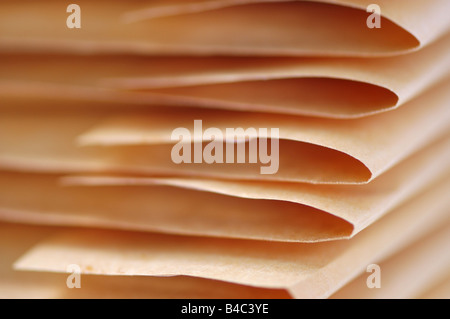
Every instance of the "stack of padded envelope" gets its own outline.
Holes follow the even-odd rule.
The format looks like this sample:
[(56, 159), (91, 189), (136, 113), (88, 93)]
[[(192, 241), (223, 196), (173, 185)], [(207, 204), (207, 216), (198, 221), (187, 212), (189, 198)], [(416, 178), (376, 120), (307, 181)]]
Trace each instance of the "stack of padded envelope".
[[(81, 11), (81, 28), (67, 28), (67, 4), (54, 0), (2, 0), (0, 6), (0, 298), (450, 298), (450, 25), (448, 0), (378, 0), (380, 28), (368, 28), (371, 0), (323, 0), (301, 1), (257, 0), (124, 0), (76, 1)], [(193, 133), (195, 120), (201, 120), (203, 129), (212, 128), (277, 128), (279, 165), (275, 174), (261, 174), (261, 163), (175, 163), (172, 156), (174, 128), (186, 128)], [(76, 264), (81, 272), (81, 288), (68, 289), (66, 278)], [(368, 269), (375, 264), (380, 268), (381, 287), (370, 287)], [(256, 136), (240, 135), (241, 143), (275, 139), (256, 130)], [(192, 144), (206, 145), (205, 135), (193, 134)], [(224, 144), (231, 136), (222, 135)]]

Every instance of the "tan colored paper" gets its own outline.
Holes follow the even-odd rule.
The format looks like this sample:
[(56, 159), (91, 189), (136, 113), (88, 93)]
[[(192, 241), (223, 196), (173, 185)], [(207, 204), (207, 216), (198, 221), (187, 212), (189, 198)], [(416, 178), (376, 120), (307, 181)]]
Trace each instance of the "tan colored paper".
[(201, 180), (189, 180), (166, 178), (86, 177), (64, 178), (63, 182), (78, 186), (63, 187), (58, 175), (15, 173), (4, 172), (0, 174), (0, 219), (10, 221), (29, 223), (108, 228), (144, 231), (153, 231), (176, 234), (283, 241), (311, 242), (350, 238), (368, 225), (448, 172), (449, 168), (446, 164), (450, 159), (450, 138), (446, 138), (405, 161), (369, 185), (346, 187), (339, 185), (333, 187), (325, 186), (256, 184)]
[[(449, 292), (450, 256), (448, 245), (450, 238), (450, 76), (450, 0), (379, 0), (382, 28), (369, 28), (371, 0), (80, 0), (82, 29), (70, 29), (70, 6), (57, 0), (0, 0), (0, 298), (318, 298), (350, 296), (380, 298), (448, 296)], [(176, 127), (191, 128), (195, 119), (203, 119), (203, 127), (280, 128), (280, 171), (274, 175), (262, 175), (260, 169), (269, 164), (175, 165), (171, 158), (171, 134)], [(369, 291), (364, 287), (367, 265), (376, 262), (381, 262), (383, 289)], [(69, 264), (81, 265), (83, 289), (69, 289), (66, 285)], [(247, 145), (265, 135), (244, 136)]]
[(312, 241), (347, 238), (353, 233), (353, 227), (347, 222), (329, 214), (310, 207), (287, 202), (245, 199), (161, 185), (144, 186), (102, 187), (63, 187), (58, 176), (35, 174), (21, 174), (2, 172), (0, 176), (0, 220), (46, 225), (46, 224), (88, 227), (98, 227), (139, 231), (153, 231), (166, 233), (190, 235), (202, 235), (218, 237), (256, 239), (279, 241)]
[(83, 276), (81, 285), (82, 289), (69, 289), (66, 285), (67, 275), (38, 272), (20, 272), (13, 270), (13, 262), (36, 242), (59, 230), (42, 227), (34, 227), (15, 224), (2, 224), (0, 226), (0, 253), (1, 257), (0, 264), (0, 299), (23, 298), (101, 298), (202, 298), (225, 298), (229, 299), (240, 298), (289, 298), (288, 293), (282, 290), (272, 289), (264, 289), (199, 278), (181, 276), (168, 278), (147, 277), (93, 276)]
[(296, 298), (328, 297), (357, 275), (373, 260), (379, 260), (386, 257), (429, 232), (435, 227), (448, 221), (448, 199), (445, 195), (450, 185), (448, 180), (442, 184), (437, 185), (379, 221), (350, 241), (337, 241), (313, 244), (280, 243), (204, 238), (107, 231), (76, 230), (62, 233), (37, 245), (16, 262), (15, 267), (22, 270), (65, 272), (67, 264), (79, 264), (83, 273), (92, 274), (161, 276), (185, 275), (215, 279), (254, 286), (272, 288), (286, 288)]
[(34, 99), (44, 97), (61, 98), (65, 100), (97, 100), (113, 102), (120, 101), (129, 104), (144, 104), (186, 107), (191, 106), (257, 112), (316, 116), (334, 118), (354, 118), (394, 109), (415, 97), (447, 75), (450, 69), (450, 60), (447, 53), (450, 48), (450, 34), (437, 43), (419, 52), (405, 56), (379, 59), (359, 59), (315, 58), (289, 59), (283, 58), (177, 57), (93, 56), (43, 55), (36, 59), (34, 55), (3, 55), (0, 60), (0, 95), (2, 99), (27, 97)]
[[(390, 20), (407, 31), (417, 39), (422, 47), (432, 41), (443, 32), (450, 26), (443, 13), (438, 11), (440, 7), (442, 8), (449, 4), (444, 1), (428, 1), (422, 0), (413, 2), (406, 0), (394, 1), (383, 0), (376, 2), (382, 12), (382, 16)], [(248, 4), (274, 3), (283, 4), (294, 0), (183, 0), (165, 0), (163, 1), (154, 1), (144, 9), (129, 12), (125, 15), (125, 19), (133, 21), (141, 19), (148, 19), (175, 15), (179, 15), (216, 10), (231, 7), (237, 7), (236, 11)], [(308, 0), (320, 3), (327, 3), (331, 5), (335, 4), (360, 9), (365, 11), (373, 2), (369, 0)], [(331, 27), (327, 25), (327, 29), (334, 29), (336, 26)], [(314, 34), (317, 38), (320, 35)], [(309, 4), (304, 4), (307, 8)], [(370, 36), (374, 36), (373, 32)], [(369, 54), (373, 54), (372, 50)]]
[(450, 276), (449, 276), (438, 284), (431, 288), (427, 291), (420, 295), (415, 298), (420, 299), (450, 299)]
[[(286, 181), (320, 183), (365, 183), (371, 181), (442, 132), (447, 131), (450, 118), (450, 109), (447, 102), (450, 97), (450, 81), (446, 81), (396, 111), (357, 120), (323, 120), (307, 118), (298, 118), (261, 114), (203, 111), (184, 111), (176, 110), (163, 112), (139, 113), (114, 117), (80, 136), (79, 141), (81, 145), (98, 146), (108, 145), (113, 150), (118, 146), (125, 147), (129, 161), (140, 161), (156, 171), (176, 174), (237, 179)], [(260, 164), (205, 164), (174, 164), (170, 156), (174, 141), (171, 140), (172, 131), (178, 127), (184, 127), (190, 130), (195, 142), (200, 140), (194, 133), (193, 125), (195, 119), (202, 119), (203, 130), (212, 127), (220, 128), (223, 133), (228, 128), (255, 128), (258, 133), (258, 128), (280, 128), (280, 163), (278, 173), (271, 175), (260, 175)], [(238, 135), (243, 139), (250, 136)]]
[[(212, 116), (207, 117), (208, 123), (227, 127), (231, 124), (245, 127), (249, 124), (272, 127), (274, 123), (280, 125), (282, 137), (290, 140), (280, 140), (280, 169), (275, 175), (260, 175), (261, 163), (251, 164), (193, 164), (175, 165), (171, 159), (171, 144), (143, 145), (112, 147), (80, 147), (76, 145), (77, 137), (88, 131), (107, 118), (107, 111), (79, 110), (54, 110), (4, 111), (0, 123), (0, 166), (4, 168), (58, 172), (81, 171), (105, 172), (118, 171), (128, 173), (214, 177), (253, 180), (258, 179), (318, 183), (365, 183), (373, 179), (447, 130), (450, 113), (447, 102), (450, 92), (448, 88), (450, 82), (445, 82), (399, 110), (356, 121), (323, 120), (306, 118), (295, 121), (282, 117), (278, 119), (261, 115), (254, 118), (246, 115), (241, 119), (230, 114), (223, 123)], [(100, 141), (104, 144), (110, 143), (109, 136), (114, 143), (118, 143), (118, 136), (129, 139), (134, 143), (140, 143), (139, 134), (145, 134), (143, 141), (166, 142), (170, 136), (170, 129), (174, 129), (180, 124), (189, 124), (176, 118), (158, 121), (154, 135), (146, 133), (146, 124), (136, 135), (134, 125), (141, 125), (135, 121), (124, 125), (125, 129), (107, 129), (84, 136), (82, 143)], [(188, 120), (189, 115), (183, 117)]]
[(264, 112), (337, 118), (354, 118), (394, 109), (417, 96), (448, 73), (450, 69), (450, 60), (447, 53), (450, 49), (450, 33), (437, 43), (419, 52), (405, 56), (379, 59), (322, 59), (314, 58), (292, 59), (223, 59), (216, 62), (208, 61), (201, 65), (194, 60), (190, 68), (175, 62), (172, 66), (161, 65), (143, 74), (132, 77), (124, 75), (104, 81), (104, 85), (113, 85), (118, 88), (134, 90), (138, 93), (153, 95), (155, 100), (160, 103), (187, 106), (200, 106), (206, 108), (233, 109), (243, 111)]
[(437, 231), (383, 262), (379, 264), (381, 272), (381, 288), (368, 288), (366, 281), (370, 273), (364, 273), (336, 293), (330, 298), (341, 299), (409, 299), (414, 297), (425, 291), (447, 273), (450, 268), (450, 250), (448, 250), (446, 244), (450, 242), (450, 224), (446, 224), (441, 230)]
[[(275, 200), (306, 205), (325, 212), (342, 219), (351, 224), (352, 228), (333, 219), (328, 219), (328, 223), (334, 223), (338, 228), (329, 233), (323, 229), (317, 228), (317, 220), (309, 220), (308, 214), (314, 214), (315, 210), (306, 209), (301, 206), (296, 209), (304, 211), (307, 223), (297, 226), (300, 231), (293, 237), (300, 241), (317, 241), (349, 236), (353, 236), (401, 203), (417, 193), (431, 183), (447, 173), (449, 168), (445, 163), (449, 162), (450, 153), (448, 137), (414, 156), (370, 184), (362, 186), (345, 186), (341, 185), (325, 186), (319, 185), (270, 183), (172, 178), (108, 177), (74, 177), (65, 179), (66, 183), (74, 185), (113, 186), (120, 186), (133, 185), (137, 187), (152, 185), (164, 185), (215, 193), (246, 199), (261, 200)], [(270, 235), (262, 238), (274, 240), (278, 238), (275, 233), (267, 230)], [(310, 231), (309, 226), (321, 230), (316, 234)], [(272, 215), (284, 210), (280, 206)], [(246, 210), (251, 210), (253, 206), (244, 206)], [(199, 203), (195, 199), (198, 195), (192, 198), (194, 203)], [(222, 232), (222, 236), (226, 236), (229, 231)], [(282, 226), (280, 230), (291, 228)], [(212, 201), (205, 201), (206, 206)], [(250, 224), (248, 229), (255, 229)], [(286, 236), (282, 230), (281, 237)], [(320, 215), (315, 218), (323, 219)], [(245, 199), (242, 204), (246, 203)]]
[(4, 299), (23, 298), (56, 298), (60, 289), (65, 282), (64, 278), (60, 283), (57, 280), (63, 276), (53, 276), (43, 273), (36, 273), (18, 272), (13, 270), (13, 262), (39, 241), (45, 238), (50, 234), (55, 233), (50, 228), (45, 227), (18, 226), (11, 224), (0, 223), (0, 230), (0, 298)]
[(129, 23), (129, 16), (122, 16), (128, 12), (134, 12), (149, 6), (141, 1), (93, 1), (79, 0), (77, 4), (83, 9), (83, 26), (75, 32), (66, 26), (66, 5), (54, 0), (36, 2), (31, 0), (20, 2), (9, 0), (1, 2), (0, 13), (0, 48), (7, 50), (59, 51), (85, 53), (100, 52), (122, 52), (162, 54), (197, 54), (306, 55), (376, 56), (402, 53), (417, 49), (436, 38), (450, 28), (447, 17), (448, 2), (443, 0), (404, 2), (391, 5), (389, 0), (380, 1), (382, 13), (394, 21), (383, 19), (381, 28), (369, 29), (366, 22), (369, 15), (365, 10), (369, 2), (364, 0), (339, 2), (350, 6), (334, 5), (308, 1), (252, 3), (229, 7), (225, 1), (218, 9), (202, 12), (201, 6), (191, 14), (163, 17)]

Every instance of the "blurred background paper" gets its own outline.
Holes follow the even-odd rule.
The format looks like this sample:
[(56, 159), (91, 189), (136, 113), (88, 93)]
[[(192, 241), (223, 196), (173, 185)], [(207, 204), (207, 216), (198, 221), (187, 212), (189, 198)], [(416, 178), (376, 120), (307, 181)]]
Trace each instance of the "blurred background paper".
[[(0, 9), (0, 298), (439, 298), (450, 299), (449, 211), (450, 199), (450, 0), (379, 0), (374, 7), (371, 0), (131, 0), (75, 1), (81, 11), (80, 28), (69, 28), (67, 4), (56, 0), (3, 0)], [(233, 163), (177, 163), (172, 159), (173, 131), (184, 127), (193, 137), (185, 146), (200, 146), (201, 155), (213, 138), (203, 134), (210, 127), (226, 133), (214, 137), (214, 143), (233, 142), (233, 147), (244, 146), (246, 153), (254, 141), (268, 141), (270, 154), (278, 169), (272, 174), (260, 174), (263, 161), (238, 163), (235, 151)], [(70, 264), (81, 268), (82, 289), (69, 289), (66, 283)], [(374, 263), (381, 268), (381, 288), (369, 288), (367, 267)], [(193, 133), (195, 120), (202, 121), (202, 134)], [(379, 27), (375, 24), (377, 7), (381, 12)], [(234, 136), (227, 129), (244, 129)], [(278, 130), (279, 138), (266, 133)]]
[[(392, 30), (400, 28), (416, 38), (421, 47), (432, 41), (446, 30), (450, 25), (443, 11), (437, 12), (440, 10), (448, 10), (448, 3), (444, 0), (435, 1), (419, 0), (412, 2), (408, 0), (391, 1), (389, 0), (382, 0), (377, 2), (378, 7), (383, 8), (382, 17), (394, 22)], [(148, 8), (129, 12), (124, 16), (129, 20), (147, 19), (175, 15), (180, 15), (198, 12), (212, 11), (229, 7), (235, 7), (238, 11), (244, 4), (261, 4), (270, 3), (285, 4), (298, 1), (292, 0), (192, 0), (185, 1), (171, 0), (169, 1), (156, 1), (148, 6)], [(295, 5), (303, 6), (303, 10), (309, 10), (313, 11), (315, 5), (326, 4), (337, 5), (364, 10), (374, 2), (368, 0), (308, 0), (315, 3), (300, 2)], [(325, 28), (318, 26), (322, 30), (324, 29), (329, 32), (340, 32), (335, 28), (337, 23), (329, 23), (334, 26), (331, 29), (328, 24)], [(329, 46), (335, 55), (339, 48), (330, 46), (339, 44), (333, 43)], [(354, 10), (354, 14), (346, 17), (352, 19), (356, 19), (357, 14)], [(329, 44), (329, 39), (320, 39), (324, 43)], [(327, 10), (322, 10), (318, 15), (322, 16)], [(359, 27), (355, 32), (365, 31)], [(373, 41), (373, 33), (370, 36)], [(408, 37), (405, 33), (403, 37)], [(369, 54), (373, 54), (372, 50)]]
[(364, 28), (368, 15), (365, 9), (371, 3), (367, 1), (346, 1), (336, 4), (306, 1), (252, 1), (248, 4), (231, 1), (217, 9), (205, 11), (198, 5), (196, 12), (130, 22), (130, 14), (123, 16), (127, 12), (135, 12), (134, 17), (138, 15), (137, 9), (145, 9), (146, 3), (142, 1), (91, 1), (81, 0), (76, 3), (85, 9), (84, 24), (90, 26), (73, 35), (68, 29), (60, 28), (59, 12), (66, 7), (56, 0), (48, 0), (37, 3), (31, 0), (20, 2), (9, 0), (2, 1), (0, 13), (1, 28), (0, 44), (7, 50), (27, 49), (37, 51), (47, 50), (65, 52), (125, 52), (145, 54), (178, 54), (182, 52), (193, 54), (298, 55), (314, 55), (367, 56), (397, 54), (414, 50), (438, 37), (449, 28), (447, 16), (448, 2), (444, 0), (418, 1), (411, 2), (403, 0), (394, 6), (388, 0), (382, 1), (383, 9), (393, 20), (383, 19), (383, 27), (375, 30)]
[(369, 299), (399, 299), (412, 298), (419, 295), (423, 292), (430, 288), (433, 284), (442, 280), (450, 266), (450, 252), (446, 249), (442, 249), (441, 243), (450, 242), (450, 225), (448, 224), (441, 229), (437, 231), (426, 238), (408, 248), (397, 255), (381, 263), (380, 266), (384, 273), (384, 278), (385, 281), (380, 289), (367, 289), (367, 275), (363, 274), (332, 296), (333, 298), (346, 299), (350, 298)]
[(415, 299), (449, 299), (450, 297), (450, 279), (449, 277), (439, 281), (437, 284), (421, 294), (417, 295)]

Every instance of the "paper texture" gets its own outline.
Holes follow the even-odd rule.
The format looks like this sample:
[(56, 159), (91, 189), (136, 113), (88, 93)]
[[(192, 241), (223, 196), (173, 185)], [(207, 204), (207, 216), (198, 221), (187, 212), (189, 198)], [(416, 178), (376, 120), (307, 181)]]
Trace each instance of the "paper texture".
[(380, 289), (369, 289), (366, 283), (367, 277), (366, 273), (357, 278), (333, 295), (332, 298), (343, 299), (354, 298), (365, 299), (401, 299), (412, 298), (424, 291), (433, 283), (441, 279), (443, 275), (448, 274), (450, 267), (450, 254), (448, 250), (442, 247), (442, 243), (450, 242), (450, 224), (447, 224), (443, 229), (434, 233), (391, 258), (385, 261), (380, 264), (383, 274), (383, 282)]
[(418, 296), (417, 295), (417, 299), (449, 299), (450, 297), (450, 278), (447, 278), (443, 280), (438, 284), (422, 294)]
[[(358, 232), (399, 204), (409, 198), (434, 181), (448, 172), (448, 168), (445, 164), (450, 156), (449, 149), (449, 139), (446, 138), (429, 149), (419, 153), (368, 185), (360, 186), (347, 186), (339, 185), (329, 186), (297, 184), (268, 183), (215, 180), (201, 179), (118, 177), (76, 177), (64, 179), (68, 184), (84, 185), (165, 185), (216, 193), (248, 199), (259, 200), (277, 200), (306, 205), (329, 213), (350, 223), (353, 228), (352, 235)], [(300, 205), (296, 208), (307, 214), (315, 214), (315, 210), (305, 209)], [(320, 236), (315, 238), (304, 239), (307, 241), (320, 240)], [(280, 208), (272, 214), (278, 214), (280, 210), (285, 211)], [(273, 236), (265, 239), (275, 239)], [(346, 231), (350, 230), (346, 226)]]
[[(58, 286), (60, 286), (58, 279), (51, 276), (45, 273), (30, 273), (24, 272), (20, 273), (13, 270), (13, 262), (29, 249), (38, 241), (53, 233), (51, 229), (44, 227), (34, 228), (30, 226), (8, 224), (0, 223), (0, 253), (1, 257), (0, 262), (0, 298), (4, 299), (7, 298), (56, 298), (58, 295)], [(62, 275), (58, 278), (64, 278)]]
[(12, 266), (15, 260), (37, 241), (59, 230), (55, 229), (1, 223), (0, 228), (0, 250), (2, 258), (0, 264), (0, 298), (4, 299), (19, 298), (98, 298), (102, 299), (107, 298), (199, 298), (203, 299), (216, 298), (290, 298), (289, 294), (283, 290), (271, 289), (263, 289), (211, 280), (183, 276), (170, 278), (117, 276), (83, 276), (82, 289), (68, 289), (66, 285), (67, 275), (50, 273), (14, 271)]
[[(70, 4), (55, 0), (5, 0), (0, 2), (0, 298), (449, 298), (450, 112), (450, 1), (446, 0), (297, 0), (116, 0), (80, 1)], [(368, 269), (375, 263), (381, 267), (381, 288), (370, 289)], [(70, 275), (81, 269), (81, 290), (79, 279)]]
[[(170, 157), (172, 144), (161, 144), (150, 147), (143, 145), (116, 147), (77, 147), (77, 138), (107, 117), (107, 111), (39, 111), (5, 111), (0, 123), (0, 166), (6, 168), (60, 172), (79, 171), (117, 171), (144, 174), (198, 176), (255, 180), (256, 179), (318, 183), (364, 183), (376, 177), (447, 130), (450, 113), (447, 103), (449, 93), (447, 81), (397, 111), (349, 122), (307, 119), (295, 121), (280, 118), (280, 135), (287, 140), (281, 139), (278, 173), (271, 175), (260, 175), (260, 164), (188, 164), (180, 165), (174, 164)], [(169, 121), (155, 119), (158, 125), (153, 128), (137, 124), (125, 120), (124, 129), (108, 128), (96, 130), (80, 139), (84, 143), (103, 140), (110, 142), (129, 138), (133, 144), (144, 142), (136, 137), (143, 131), (145, 141), (154, 143), (166, 142), (170, 138)], [(205, 113), (205, 120), (212, 125), (224, 126), (271, 125), (276, 124), (275, 118), (267, 117), (246, 117), (241, 120), (230, 115), (221, 122)], [(174, 117), (173, 127), (188, 123), (187, 119), (176, 124)], [(304, 143), (293, 143), (300, 140)]]
[[(312, 245), (214, 239), (205, 240), (200, 237), (166, 236), (151, 234), (80, 230), (69, 231), (39, 244), (32, 249), (15, 264), (17, 269), (64, 272), (68, 264), (79, 264), (83, 273), (92, 274), (161, 276), (184, 275), (203, 277), (268, 288), (287, 288), (294, 297), (326, 297), (333, 293), (361, 271), (371, 260), (383, 258), (416, 239), (444, 221), (448, 221), (447, 207), (449, 202), (442, 194), (446, 193), (449, 185), (447, 180), (443, 185), (438, 185), (381, 220), (374, 226), (361, 233), (351, 241), (337, 241)], [(426, 216), (422, 213), (427, 210)]]
[[(126, 12), (134, 12), (131, 18), (142, 17), (137, 11), (148, 6), (140, 1), (89, 1), (81, 0), (77, 3), (87, 12), (83, 22), (92, 27), (72, 35), (70, 30), (58, 27), (61, 23), (58, 12), (66, 7), (53, 0), (38, 3), (30, 0), (20, 4), (12, 0), (2, 2), (0, 19), (2, 23), (0, 43), (5, 50), (19, 50), (79, 52), (110, 52), (150, 54), (198, 54), (285, 55), (305, 55), (376, 56), (403, 53), (416, 49), (438, 37), (450, 27), (445, 13), (448, 9), (448, 2), (443, 0), (405, 2), (390, 4), (389, 0), (381, 1), (382, 13), (394, 21), (383, 19), (381, 29), (370, 29), (366, 27), (368, 1), (343, 1), (334, 3), (351, 5), (347, 6), (325, 4), (321, 2), (299, 1), (293, 2), (249, 1), (253, 4), (232, 6), (236, 1), (222, 1), (219, 9), (204, 11), (208, 6), (199, 6), (193, 13), (130, 22), (130, 17)], [(213, 30), (208, 26), (214, 22)], [(25, 12), (23, 6), (29, 8)]]
[[(282, 117), (264, 115), (206, 112), (182, 112), (178, 110), (148, 113), (146, 116), (141, 112), (134, 115), (115, 117), (81, 135), (79, 139), (80, 145), (105, 145), (109, 146), (134, 145), (126, 148), (129, 160), (140, 160), (143, 164), (148, 162), (149, 171), (153, 165), (155, 171), (180, 174), (201, 175), (211, 177), (247, 179), (269, 179), (279, 181), (289, 181), (319, 183), (364, 183), (370, 181), (441, 133), (448, 130), (448, 123), (450, 116), (447, 99), (450, 94), (448, 87), (450, 82), (446, 81), (396, 111), (351, 121)], [(263, 127), (277, 127), (280, 131), (280, 166), (278, 172), (272, 175), (260, 175), (260, 163), (254, 165), (204, 164), (174, 164), (168, 158), (161, 158), (160, 154), (170, 154), (173, 145), (171, 139), (173, 127), (185, 127), (189, 129), (194, 142), (200, 140), (194, 133), (194, 123), (195, 119), (202, 119), (202, 127), (216, 127), (225, 132), (228, 127), (254, 128)], [(236, 135), (246, 138), (245, 132)], [(147, 148), (137, 147), (149, 144)]]
[(32, 100), (42, 96), (61, 97), (65, 100), (100, 100), (112, 102), (119, 100), (128, 104), (152, 104), (184, 107), (188, 106), (256, 112), (341, 118), (355, 118), (393, 109), (409, 101), (449, 74), (450, 63), (446, 53), (450, 47), (450, 36), (449, 34), (428, 48), (406, 56), (365, 59), (305, 57), (301, 58), (199, 57), (157, 57), (98, 55), (87, 56), (43, 55), (38, 61), (31, 55), (4, 55), (0, 61), (3, 71), (0, 75), (0, 94), (4, 97), (28, 97)]
[[(145, 231), (151, 231), (191, 235), (204, 235), (217, 237), (263, 239), (278, 241), (313, 241), (347, 237), (352, 234), (353, 228), (348, 222), (310, 207), (286, 202), (263, 200), (258, 201), (158, 185), (149, 186), (99, 187), (63, 187), (58, 176), (35, 174), (25, 174), (3, 173), (0, 177), (0, 219), (14, 222), (112, 228)], [(211, 206), (212, 201), (216, 206)]]
[(63, 181), (69, 185), (93, 185), (97, 187), (62, 187), (57, 176), (37, 174), (23, 174), (6, 173), (0, 174), (0, 216), (13, 221), (105, 227), (140, 230), (153, 230), (179, 234), (191, 234), (240, 238), (310, 242), (350, 237), (363, 229), (401, 203), (410, 198), (448, 172), (447, 166), (450, 156), (449, 137), (444, 137), (408, 159), (368, 185), (316, 185), (284, 183), (267, 183), (168, 177), (153, 178), (113, 176), (66, 177)]
[[(406, 0), (396, 1), (383, 0), (376, 3), (383, 8), (382, 15), (410, 33), (420, 42), (422, 46), (427, 44), (449, 27), (449, 23), (444, 21), (446, 21), (445, 16), (439, 9), (443, 9), (448, 4), (444, 1), (426, 1), (424, 0), (411, 2)], [(253, 3), (285, 3), (290, 1), (282, 0), (191, 0), (187, 1), (171, 0), (169, 1), (156, 1), (151, 4), (149, 4), (147, 8), (129, 12), (125, 16), (127, 20), (134, 20), (145, 19), (207, 11)], [(319, 4), (324, 3), (341, 5), (364, 10), (372, 3), (370, 0), (309, 0)], [(305, 8), (312, 7), (309, 3), (304, 3)], [(334, 48), (333, 54), (336, 54), (337, 48)], [(329, 43), (329, 38), (322, 42)], [(441, 18), (436, 19), (437, 15)]]
[[(321, 59), (313, 58), (291, 59), (227, 59), (207, 60), (199, 66), (199, 60), (188, 61), (190, 66), (178, 65), (186, 61), (176, 63), (157, 60), (151, 63), (143, 75), (137, 74), (133, 77), (124, 73), (119, 77), (103, 80), (102, 84), (124, 89), (129, 89), (141, 94), (146, 93), (160, 103), (184, 106), (188, 105), (201, 106), (207, 108), (234, 109), (242, 111), (264, 112), (337, 118), (354, 118), (393, 109), (405, 103), (448, 74), (449, 62), (445, 52), (449, 50), (450, 38), (448, 35), (437, 43), (428, 48), (407, 56), (377, 59)], [(408, 73), (400, 72), (408, 67)]]

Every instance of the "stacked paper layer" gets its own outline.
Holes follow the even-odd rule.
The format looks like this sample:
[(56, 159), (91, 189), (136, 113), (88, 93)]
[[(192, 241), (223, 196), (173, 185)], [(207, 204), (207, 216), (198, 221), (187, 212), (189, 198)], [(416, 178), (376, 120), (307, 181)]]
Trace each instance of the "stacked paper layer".
[[(0, 298), (450, 298), (450, 59), (450, 0), (377, 0), (382, 16), (372, 13), (370, 0), (315, 0), (311, 1), (235, 0), (77, 1), (81, 28), (69, 28), (71, 11), (59, 0), (3, 0), (0, 9)], [(193, 158), (196, 149), (202, 153), (214, 143), (248, 151), (240, 161), (238, 152), (220, 163), (218, 150), (229, 151), (216, 146), (213, 163)], [(252, 146), (267, 142), (271, 161), (251, 162)], [(179, 144), (195, 162), (176, 163), (172, 153)], [(173, 133), (178, 127), (190, 132), (192, 139), (186, 144), (176, 143)], [(81, 271), (81, 289), (68, 287), (67, 276)], [(371, 287), (370, 276), (379, 275), (381, 286)], [(228, 128), (244, 128), (233, 136)], [(370, 28), (371, 19), (381, 25)], [(375, 265), (381, 272), (369, 273)], [(215, 134), (205, 134), (212, 127)]]

